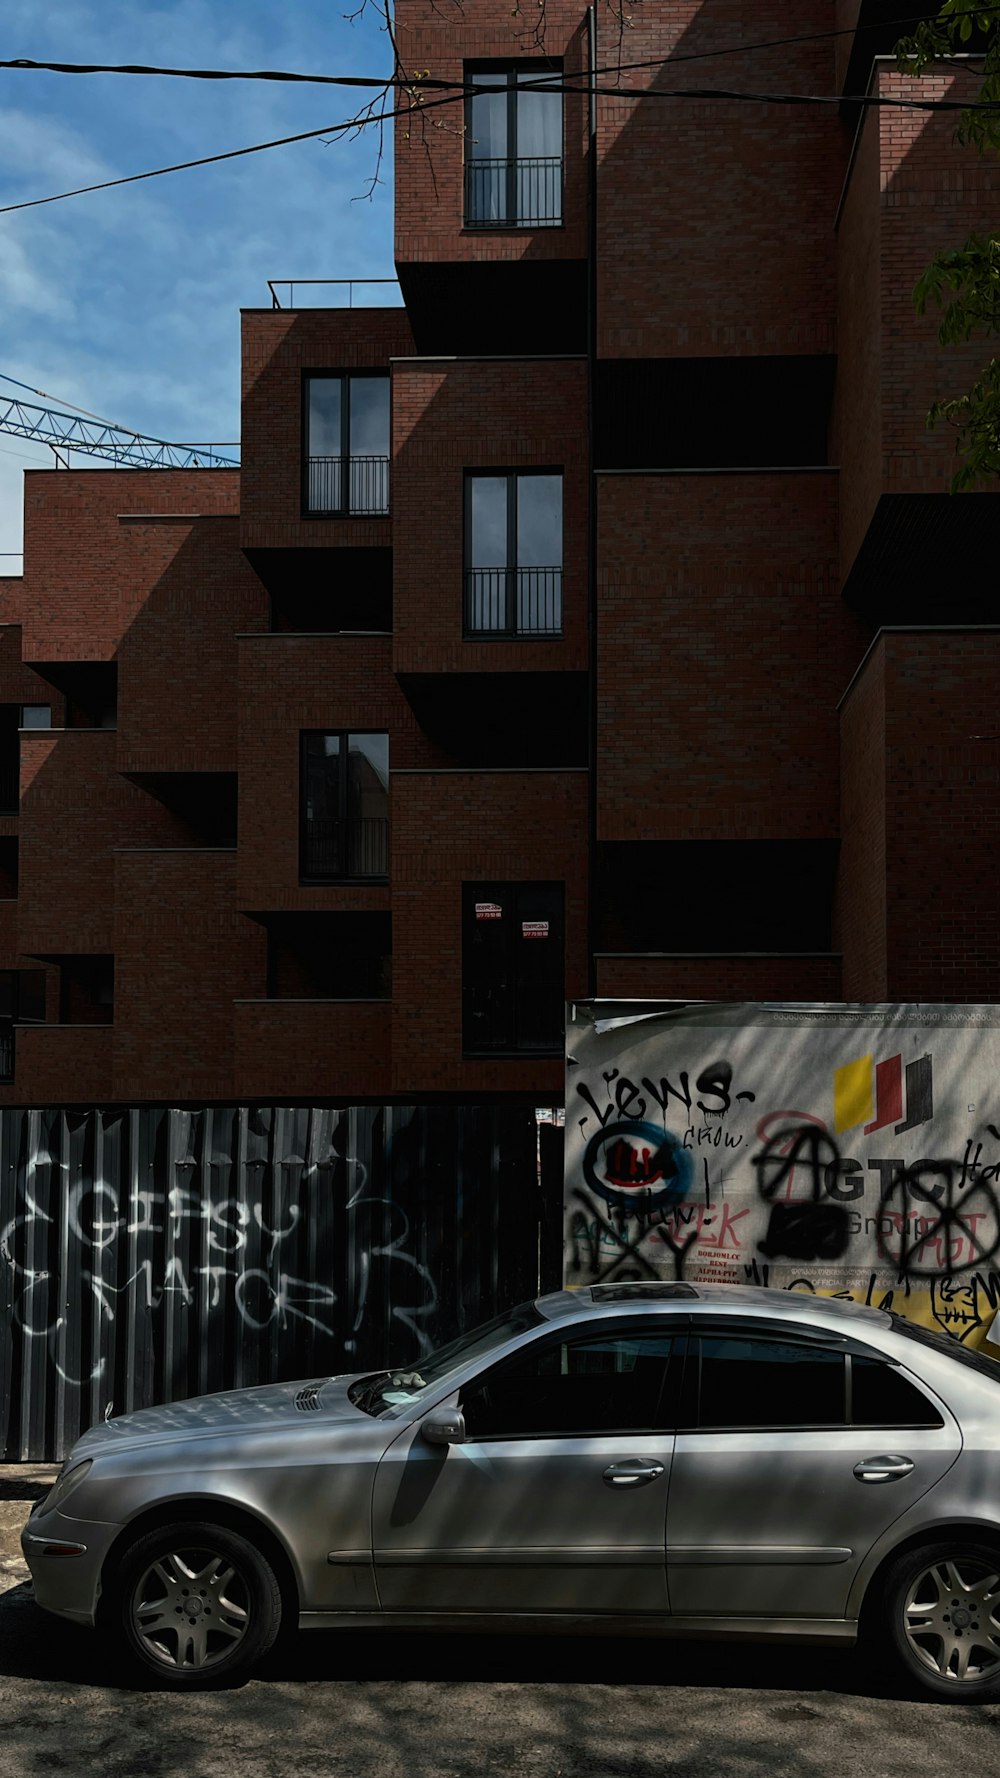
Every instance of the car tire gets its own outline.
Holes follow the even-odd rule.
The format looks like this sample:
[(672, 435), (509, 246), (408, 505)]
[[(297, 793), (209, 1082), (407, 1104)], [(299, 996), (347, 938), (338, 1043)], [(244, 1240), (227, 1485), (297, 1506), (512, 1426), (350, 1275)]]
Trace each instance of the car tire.
[(884, 1596), (889, 1637), (896, 1660), (925, 1693), (957, 1703), (986, 1703), (1000, 1698), (1000, 1549), (973, 1539), (959, 1537), (908, 1551), (898, 1558), (886, 1574)]
[(226, 1684), (247, 1676), (273, 1645), (281, 1628), (282, 1602), (279, 1584), (269, 1563), (247, 1538), (229, 1528), (203, 1521), (182, 1521), (161, 1526), (139, 1538), (124, 1554), (108, 1604), (127, 1654), (148, 1679), (169, 1687), (188, 1689)]

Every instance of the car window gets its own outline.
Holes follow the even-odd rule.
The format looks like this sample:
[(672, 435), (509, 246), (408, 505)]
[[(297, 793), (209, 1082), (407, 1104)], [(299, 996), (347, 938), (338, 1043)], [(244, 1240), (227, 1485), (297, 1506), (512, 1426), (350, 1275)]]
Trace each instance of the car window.
[(901, 1373), (897, 1366), (855, 1354), (851, 1360), (851, 1420), (855, 1426), (942, 1426), (944, 1421), (931, 1400)]
[(673, 1341), (665, 1333), (627, 1332), (540, 1342), (464, 1389), (460, 1402), (469, 1438), (563, 1436), (660, 1430), (666, 1410), (665, 1386)]
[(448, 1375), (474, 1359), (544, 1324), (544, 1319), (531, 1301), (493, 1318), (419, 1359), (414, 1366), (377, 1373), (361, 1378), (349, 1388), (349, 1399), (364, 1411), (374, 1415), (404, 1408), (431, 1390), (437, 1388)]
[(703, 1337), (696, 1343), (700, 1353), (698, 1426), (707, 1429), (777, 1428), (845, 1425), (845, 1353), (813, 1344), (763, 1338), (719, 1335)]

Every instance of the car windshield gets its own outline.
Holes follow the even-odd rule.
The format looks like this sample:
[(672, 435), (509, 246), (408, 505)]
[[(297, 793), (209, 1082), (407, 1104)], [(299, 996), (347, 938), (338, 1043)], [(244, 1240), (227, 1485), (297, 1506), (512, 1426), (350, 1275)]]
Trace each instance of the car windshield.
[(890, 1312), (894, 1331), (936, 1351), (988, 1377), (995, 1382), (1000, 1383), (1000, 1362), (976, 1349), (967, 1349), (950, 1336), (907, 1320), (895, 1312)]
[(364, 1411), (374, 1415), (407, 1405), (438, 1386), (451, 1374), (473, 1359), (483, 1357), (516, 1336), (543, 1325), (544, 1319), (533, 1303), (529, 1302), (507, 1311), (421, 1358), (412, 1367), (399, 1367), (362, 1378), (350, 1387), (349, 1396), (353, 1403)]

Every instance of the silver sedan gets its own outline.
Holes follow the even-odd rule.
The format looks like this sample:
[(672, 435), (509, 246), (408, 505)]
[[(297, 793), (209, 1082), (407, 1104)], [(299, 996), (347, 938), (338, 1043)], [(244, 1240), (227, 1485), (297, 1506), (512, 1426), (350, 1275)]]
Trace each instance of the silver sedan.
[(585, 1628), (639, 1634), (854, 1641), (862, 1630), (878, 1637), (928, 1693), (975, 1702), (1000, 1697), (1000, 1365), (885, 1312), (798, 1293), (681, 1284), (623, 1284), (556, 1293), (515, 1309), (405, 1369), (254, 1388), (151, 1409), (95, 1427), (76, 1444), (51, 1492), (32, 1514), (22, 1540), (40, 1606), (114, 1637), (153, 1678), (177, 1686), (228, 1681), (259, 1663), (283, 1627)]

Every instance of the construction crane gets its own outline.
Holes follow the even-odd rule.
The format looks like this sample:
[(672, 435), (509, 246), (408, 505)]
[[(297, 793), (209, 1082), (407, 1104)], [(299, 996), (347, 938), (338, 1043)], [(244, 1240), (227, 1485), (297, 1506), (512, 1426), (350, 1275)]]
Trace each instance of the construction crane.
[[(51, 405), (39, 406), (18, 396), (0, 395), (0, 432), (49, 445), (61, 467), (68, 467), (67, 453), (71, 450), (124, 465), (145, 468), (223, 468), (239, 466), (239, 457), (223, 454), (234, 446), (196, 443), (177, 443), (144, 435), (80, 409), (75, 414)], [(1, 372), (1, 379), (50, 402), (44, 391), (37, 390)]]

